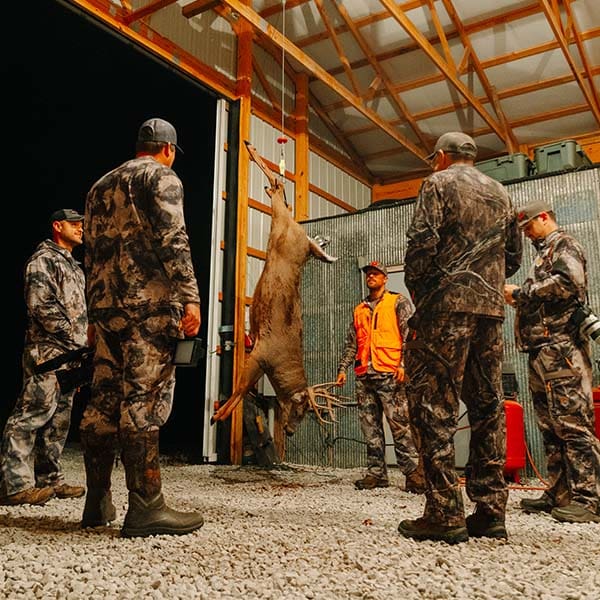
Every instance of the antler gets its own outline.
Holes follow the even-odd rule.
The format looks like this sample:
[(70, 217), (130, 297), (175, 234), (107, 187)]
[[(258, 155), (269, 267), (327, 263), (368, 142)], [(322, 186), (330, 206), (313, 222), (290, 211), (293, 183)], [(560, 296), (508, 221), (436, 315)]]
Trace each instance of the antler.
[[(341, 402), (344, 400), (349, 402), (351, 398), (337, 394), (333, 394), (329, 391), (331, 387), (338, 387), (336, 382), (328, 382), (307, 387), (309, 406), (314, 412), (318, 420), (321, 424), (332, 424), (336, 422), (335, 413), (335, 407), (345, 407), (348, 402)], [(324, 411), (328, 414), (331, 420), (326, 420), (323, 416)], [(326, 404), (320, 404), (316, 398), (323, 398)]]

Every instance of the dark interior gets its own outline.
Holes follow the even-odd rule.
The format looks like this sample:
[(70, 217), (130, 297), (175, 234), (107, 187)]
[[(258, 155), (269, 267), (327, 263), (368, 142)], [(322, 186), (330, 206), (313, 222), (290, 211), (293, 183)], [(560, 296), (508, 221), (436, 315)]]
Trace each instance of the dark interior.
[[(83, 211), (86, 193), (95, 180), (133, 155), (137, 128), (146, 118), (160, 116), (172, 122), (178, 130), (179, 142), (185, 154), (177, 157), (174, 168), (184, 183), (186, 220), (203, 304), (201, 338), (206, 339), (206, 310), (208, 306), (216, 97), (184, 75), (130, 43), (125, 42), (82, 15), (56, 2), (42, 2), (30, 11), (23, 2), (9, 9), (23, 14), (12, 16), (11, 24), (27, 17), (26, 37), (21, 35), (19, 44), (5, 52), (2, 65), (5, 113), (3, 128), (5, 182), (9, 182), (4, 204), (10, 206), (8, 223), (15, 250), (9, 254), (13, 271), (10, 357), (11, 384), (0, 407), (0, 426), (4, 426), (21, 387), (21, 360), (25, 323), (22, 270), (26, 260), (40, 241), (50, 235), (48, 216), (57, 208), (68, 207)], [(174, 408), (168, 423), (161, 431), (162, 451), (182, 454), (192, 460), (201, 460), (205, 371), (202, 361), (196, 368), (178, 368)], [(78, 442), (78, 424), (89, 393), (85, 388), (76, 397), (69, 440)], [(83, 255), (81, 246), (73, 253), (81, 260)]]

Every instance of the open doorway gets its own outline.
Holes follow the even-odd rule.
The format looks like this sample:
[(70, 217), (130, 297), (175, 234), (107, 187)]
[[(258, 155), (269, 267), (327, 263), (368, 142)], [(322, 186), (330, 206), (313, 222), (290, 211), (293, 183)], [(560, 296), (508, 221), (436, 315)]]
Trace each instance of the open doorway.
[[(25, 262), (39, 242), (49, 236), (48, 215), (57, 208), (70, 207), (83, 212), (86, 193), (98, 177), (133, 156), (137, 129), (145, 119), (155, 116), (166, 118), (175, 125), (185, 154), (178, 157), (173, 167), (184, 183), (186, 222), (203, 305), (203, 327), (199, 335), (205, 339), (210, 275), (212, 194), (214, 175), (214, 149), (217, 97), (172, 67), (110, 31), (79, 11), (52, 0), (31, 5), (12, 2), (10, 22), (22, 26), (20, 39), (28, 45), (28, 52), (13, 51), (5, 53), (1, 69), (7, 118), (4, 122), (4, 139), (11, 143), (9, 167), (22, 174), (12, 178), (11, 200), (7, 200), (11, 226), (15, 228), (16, 240), (11, 251), (13, 319), (10, 368), (14, 384), (0, 412), (0, 425), (2, 429), (21, 387), (21, 358), (25, 325), (22, 270)], [(201, 363), (197, 368), (178, 370), (173, 413), (161, 434), (161, 448), (195, 457), (202, 455), (205, 365)], [(78, 425), (87, 397), (85, 388), (75, 402), (69, 440), (78, 441)], [(81, 261), (83, 253), (79, 247), (74, 254)]]

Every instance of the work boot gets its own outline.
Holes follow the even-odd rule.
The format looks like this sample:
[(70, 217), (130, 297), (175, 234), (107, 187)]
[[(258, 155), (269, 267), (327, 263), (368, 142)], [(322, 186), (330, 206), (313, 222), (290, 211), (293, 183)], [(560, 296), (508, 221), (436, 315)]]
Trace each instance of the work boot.
[(78, 498), (82, 497), (85, 493), (85, 488), (81, 486), (71, 486), (64, 483), (54, 487), (55, 494), (57, 498), (61, 499), (74, 498)]
[(361, 490), (378, 488), (384, 488), (389, 487), (389, 481), (384, 478), (379, 478), (371, 474), (367, 474), (361, 479), (355, 481), (355, 488)]
[(89, 431), (81, 432), (81, 440), (84, 451), (84, 463), (86, 474), (87, 493), (81, 523), (82, 528), (90, 528), (106, 526), (117, 518), (116, 509), (112, 501), (111, 486), (111, 476), (116, 454), (117, 435), (101, 436)]
[(474, 537), (483, 537), (501, 539), (508, 539), (505, 523), (503, 519), (497, 519), (481, 512), (476, 512), (466, 517), (466, 524), (469, 536)]
[(399, 533), (406, 537), (412, 538), (418, 540), (427, 540), (442, 541), (451, 544), (461, 543), (469, 539), (468, 527), (456, 525), (449, 526), (430, 522), (425, 517), (421, 517), (414, 520), (405, 520), (401, 521), (398, 527)]
[(527, 513), (536, 513), (545, 512), (550, 513), (557, 505), (553, 498), (548, 493), (543, 493), (541, 497), (532, 499), (523, 498), (520, 502), (521, 508)]
[(38, 488), (32, 487), (17, 493), (5, 496), (0, 500), (0, 504), (5, 505), (22, 505), (26, 504), (31, 505), (42, 505), (55, 496), (55, 491), (53, 487), (46, 487)]
[(600, 515), (594, 512), (580, 503), (572, 502), (566, 506), (553, 508), (550, 515), (555, 519), (561, 522), (578, 523), (587, 523), (591, 522), (596, 523), (600, 523)]
[(420, 462), (419, 464), (413, 471), (406, 475), (405, 486), (405, 491), (415, 494), (421, 494), (425, 493), (426, 489), (426, 481), (424, 475), (423, 469)]
[(159, 431), (150, 432), (121, 432), (122, 461), (125, 469), (127, 487), (129, 491), (129, 503), (121, 533), (122, 537), (146, 537), (152, 535), (184, 535), (202, 527), (204, 520), (201, 514), (177, 512), (167, 506), (161, 492), (161, 480), (159, 458)]

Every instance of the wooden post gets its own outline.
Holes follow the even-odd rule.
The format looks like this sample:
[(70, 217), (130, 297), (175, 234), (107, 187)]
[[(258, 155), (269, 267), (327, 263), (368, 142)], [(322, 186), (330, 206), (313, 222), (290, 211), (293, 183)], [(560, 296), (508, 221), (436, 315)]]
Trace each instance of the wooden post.
[(301, 221), (309, 219), (309, 145), (308, 122), (308, 96), (309, 92), (308, 77), (307, 73), (299, 73), (295, 81), (296, 91), (295, 117), (296, 121), (295, 148), (295, 214), (296, 220)]
[[(241, 22), (238, 36), (237, 53), (238, 76), (237, 81), (237, 93), (240, 99), (240, 117), (238, 175), (238, 196), (236, 200), (238, 206), (236, 272), (236, 281), (234, 349), (234, 381), (237, 381), (244, 367), (245, 357), (245, 338), (247, 251), (248, 229), (249, 160), (244, 141), (248, 139), (250, 133), (253, 35), (251, 27), (247, 23)], [(243, 402), (240, 402), (231, 415), (230, 457), (232, 464), (241, 464), (243, 457)]]

